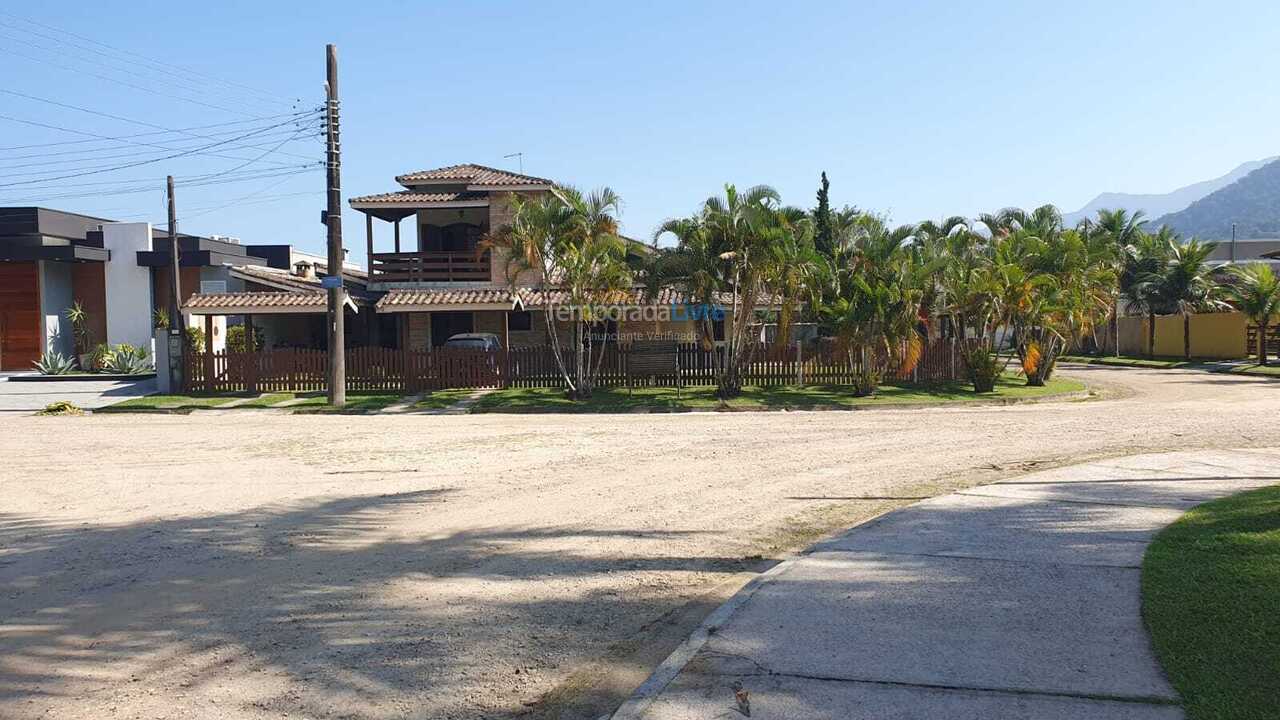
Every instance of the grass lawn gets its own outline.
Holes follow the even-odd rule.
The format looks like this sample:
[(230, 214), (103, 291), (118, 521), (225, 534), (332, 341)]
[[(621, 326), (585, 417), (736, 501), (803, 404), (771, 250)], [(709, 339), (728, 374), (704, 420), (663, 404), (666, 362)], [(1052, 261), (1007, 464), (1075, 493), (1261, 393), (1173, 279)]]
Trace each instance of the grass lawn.
[(1164, 369), (1175, 368), (1199, 369), (1209, 372), (1265, 376), (1280, 376), (1280, 365), (1270, 365), (1265, 366), (1249, 362), (1196, 359), (1188, 361), (1181, 358), (1167, 357), (1148, 358), (1131, 356), (1110, 357), (1084, 356), (1060, 356), (1059, 361), (1113, 366)]
[[(326, 405), (327, 400), (324, 394), (283, 392), (267, 393), (227, 409), (263, 409), (286, 401), (301, 399), (299, 403), (288, 406), (290, 410), (313, 413), (328, 412), (362, 413), (379, 410), (402, 399), (402, 395), (398, 393), (348, 391), (347, 406), (341, 409), (332, 409)], [(249, 396), (243, 393), (221, 393), (209, 395), (205, 394), (187, 395), (154, 395), (129, 399), (94, 412), (126, 412), (173, 411), (182, 412), (214, 408), (232, 401), (242, 400)]]
[(96, 412), (134, 411), (183, 410), (208, 409), (246, 396), (242, 394), (189, 395), (173, 394), (175, 395), (153, 395), (142, 397), (131, 398), (95, 411)]
[(1189, 720), (1242, 720), (1275, 718), (1280, 687), (1280, 487), (1269, 487), (1200, 505), (1159, 534), (1146, 553), (1142, 569), (1143, 613), (1159, 658), (1176, 690), (1183, 697)]
[(1234, 365), (1222, 371), (1234, 374), (1259, 375), (1270, 376), (1280, 376), (1280, 365), (1270, 364), (1263, 366), (1256, 363)]
[(411, 410), (426, 410), (445, 409), (466, 398), (476, 391), (472, 389), (447, 389), (429, 392), (420, 400), (411, 405)]
[(379, 411), (404, 399), (403, 393), (384, 391), (347, 391), (346, 404), (341, 409), (328, 406), (326, 394), (302, 394), (303, 402), (289, 407), (296, 413), (307, 414), (360, 414)]
[(930, 387), (883, 386), (874, 397), (856, 397), (849, 386), (746, 387), (740, 396), (723, 405), (714, 395), (714, 387), (686, 387), (679, 394), (675, 388), (636, 388), (630, 396), (626, 388), (599, 388), (589, 400), (576, 402), (566, 399), (562, 390), (551, 388), (511, 388), (494, 392), (483, 397), (470, 410), (474, 413), (678, 411), (724, 409), (755, 410), (778, 409), (843, 409), (911, 404), (922, 404), (1029, 399), (1083, 391), (1084, 384), (1071, 379), (1056, 378), (1043, 387), (1027, 387), (1020, 377), (1008, 374), (998, 383), (995, 392), (979, 395), (968, 384), (952, 383)]
[(1070, 362), (1127, 367), (1158, 368), (1168, 368), (1191, 367), (1200, 364), (1197, 360), (1187, 361), (1182, 358), (1164, 357), (1149, 358), (1130, 356), (1086, 356), (1064, 355), (1059, 357), (1059, 362)]

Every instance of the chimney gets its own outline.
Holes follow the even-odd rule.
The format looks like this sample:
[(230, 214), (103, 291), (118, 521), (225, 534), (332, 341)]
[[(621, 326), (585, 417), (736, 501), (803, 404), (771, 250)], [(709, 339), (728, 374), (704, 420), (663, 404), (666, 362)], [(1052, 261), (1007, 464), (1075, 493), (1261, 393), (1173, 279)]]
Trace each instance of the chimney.
[(314, 265), (306, 260), (294, 263), (294, 274), (299, 277), (307, 279), (315, 279), (316, 277)]

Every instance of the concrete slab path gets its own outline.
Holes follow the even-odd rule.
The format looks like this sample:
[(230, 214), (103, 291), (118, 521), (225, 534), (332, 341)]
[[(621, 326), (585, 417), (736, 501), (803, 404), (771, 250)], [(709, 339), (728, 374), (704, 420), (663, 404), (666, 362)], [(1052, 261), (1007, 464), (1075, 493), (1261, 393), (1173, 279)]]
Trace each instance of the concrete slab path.
[(155, 378), (122, 381), (112, 380), (84, 380), (37, 382), (8, 381), (9, 374), (0, 375), (0, 412), (10, 412), (29, 414), (40, 410), (51, 403), (66, 400), (84, 409), (94, 409), (117, 403), (130, 398), (146, 396), (157, 392)]
[(1146, 455), (1051, 470), (924, 501), (854, 529), (772, 569), (722, 607), (612, 716), (616, 719), (679, 720), (716, 717), (872, 719), (931, 718), (998, 720), (1003, 718), (1172, 720), (1184, 717), (1177, 698), (1154, 656), (1140, 616), (1140, 569), (1143, 552), (1155, 533), (1197, 503), (1252, 488), (1280, 483), (1279, 450), (1251, 450)]

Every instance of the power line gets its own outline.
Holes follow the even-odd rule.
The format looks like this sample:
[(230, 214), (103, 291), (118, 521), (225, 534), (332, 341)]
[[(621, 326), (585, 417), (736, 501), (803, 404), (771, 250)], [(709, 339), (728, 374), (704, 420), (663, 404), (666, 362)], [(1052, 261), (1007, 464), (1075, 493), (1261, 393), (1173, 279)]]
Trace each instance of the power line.
[[(174, 73), (164, 68), (169, 68), (191, 76), (256, 93), (273, 102), (289, 105), (289, 101), (281, 99), (279, 95), (243, 84), (221, 79), (201, 72), (155, 59), (145, 55), (113, 46), (95, 39), (9, 13), (0, 13), (17, 21), (71, 37), (114, 52), (140, 59), (153, 66), (153, 70), (173, 75)], [(51, 38), (58, 42), (67, 42), (56, 38)], [(36, 33), (28, 29), (21, 29), (22, 31)], [(48, 38), (47, 34), (41, 36)]]
[[(155, 150), (136, 151), (93, 157), (81, 157), (57, 160), (0, 165), (0, 171), (15, 170), (32, 167), (46, 167), (60, 165), (73, 165), (75, 169), (92, 169), (111, 165), (83, 165), (83, 163), (149, 156), (164, 150)], [(297, 130), (286, 130), (269, 133), (259, 137), (265, 142), (241, 144), (227, 147), (226, 149), (255, 149), (273, 145), (276, 138), (285, 137), (289, 141), (301, 140), (309, 136), (319, 137), (320, 133), (318, 129), (309, 131), (304, 128)], [(169, 149), (176, 150), (191, 149), (187, 147), (175, 147)], [(38, 172), (26, 172), (18, 175), (42, 174)], [(27, 159), (38, 156), (26, 156)], [(14, 176), (11, 172), (6, 176)]]
[[(0, 114), (0, 118), (34, 126), (47, 128), (75, 134), (86, 135), (96, 138), (112, 139), (107, 136), (102, 136), (95, 133), (17, 118)], [(180, 149), (169, 145), (147, 142), (140, 142), (128, 140), (120, 140), (126, 144), (141, 147), (150, 147), (168, 151)], [(240, 161), (246, 158), (236, 155), (229, 155), (222, 152), (200, 152), (199, 154), (207, 156)], [(217, 133), (208, 136), (192, 135), (197, 138), (205, 137), (211, 139), (229, 133)], [(287, 164), (276, 161), (267, 161), (272, 164), (284, 166)], [(292, 156), (301, 157), (292, 153), (288, 154)]]
[[(52, 194), (15, 197), (0, 199), (0, 204), (11, 205), (59, 200), (139, 194), (157, 191), (156, 180), (143, 184), (124, 186), (114, 189), (83, 191), (72, 188), (66, 188), (69, 192)], [(202, 176), (192, 176), (196, 179), (180, 183), (183, 187), (200, 187), (235, 183), (268, 178), (316, 173), (323, 169), (322, 162), (309, 165), (300, 166), (290, 169), (279, 169), (259, 170), (241, 175), (201, 181)]]
[[(0, 88), (0, 93), (2, 93), (78, 111), (119, 121), (160, 130), (175, 132), (180, 132), (157, 124), (141, 121), (72, 104), (49, 99), (3, 88)], [(213, 139), (209, 137), (187, 132), (182, 132), (182, 134), (205, 139)], [(291, 153), (282, 153), (303, 159), (310, 159)]]
[[(261, 116), (257, 117), (170, 130), (162, 130), (116, 136), (97, 135), (92, 133), (82, 133), (94, 136), (90, 139), (65, 141), (0, 147), (0, 151), (17, 150), (110, 141), (128, 144), (128, 139), (176, 134), (189, 134), (190, 131), (247, 124), (257, 121), (272, 120), (289, 117), (303, 117), (309, 115), (319, 115), (324, 109), (319, 107), (310, 110)], [(80, 133), (81, 131), (44, 124), (0, 114), (0, 118), (72, 133)], [(212, 133), (213, 136), (232, 133), (236, 131), (228, 131), (223, 133)], [(96, 150), (104, 150), (119, 149), (109, 147)]]
[[(220, 95), (222, 100), (243, 105), (263, 103), (263, 99), (237, 93), (229, 93), (225, 90), (207, 87), (196, 87), (191, 85), (191, 80), (165, 71), (183, 82), (177, 82), (109, 64), (98, 58), (82, 57), (73, 54), (88, 52), (113, 62), (123, 61), (142, 66), (152, 72), (156, 70), (135, 61), (122, 58), (79, 44), (73, 44), (57, 38), (0, 21), (0, 28), (12, 30), (50, 40), (63, 47), (51, 47), (33, 42), (27, 38), (16, 38), (9, 35), (0, 35), (0, 38), (52, 54), (62, 59), (88, 64), (95, 69), (119, 73), (151, 83), (156, 83), (199, 95)], [(47, 64), (78, 73), (85, 71), (63, 65), (41, 57), (35, 57), (7, 49), (11, 53), (30, 60)], [(104, 79), (151, 92), (158, 92), (151, 88), (144, 88), (122, 81), (117, 78), (98, 76)], [(221, 106), (208, 105), (240, 114), (242, 110), (230, 110)]]
[(0, 47), (0, 51), (34, 62), (44, 64), (70, 72), (77, 75), (83, 75), (118, 84), (122, 86), (163, 97), (175, 99), (208, 108), (238, 115), (251, 115), (242, 110), (234, 110), (225, 106), (219, 105), (159, 91), (154, 89), (87, 70), (74, 68), (60, 63), (35, 57), (7, 48)]
[[(54, 177), (42, 178), (34, 180), (0, 183), (0, 187), (8, 187), (36, 183), (46, 181), (68, 179), (135, 167), (194, 154), (201, 151), (229, 144), (235, 141), (259, 134), (262, 130), (247, 132), (235, 138), (219, 141), (203, 147), (179, 152), (163, 157), (129, 163), (113, 167), (68, 174)], [(252, 163), (261, 157), (247, 161)], [(265, 129), (270, 129), (279, 125), (266, 127)]]
[[(165, 181), (165, 176), (158, 177), (132, 178), (103, 181), (78, 181), (73, 185), (57, 184), (24, 186), (21, 191), (41, 190), (64, 191), (77, 191), (76, 188), (85, 187), (105, 187), (110, 186), (129, 187), (141, 184), (148, 186)], [(319, 167), (323, 161), (315, 161), (311, 163), (290, 165), (280, 168), (258, 168), (248, 171), (242, 171), (237, 176), (279, 171)], [(178, 176), (179, 181), (196, 180), (208, 177), (208, 173), (202, 175)]]

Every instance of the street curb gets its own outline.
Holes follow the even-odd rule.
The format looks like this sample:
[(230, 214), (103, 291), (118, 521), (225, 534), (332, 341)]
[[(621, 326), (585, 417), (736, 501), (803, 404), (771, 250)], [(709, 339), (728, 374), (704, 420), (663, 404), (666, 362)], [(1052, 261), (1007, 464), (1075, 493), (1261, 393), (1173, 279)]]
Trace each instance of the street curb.
[(789, 557), (768, 570), (751, 579), (736, 593), (710, 614), (651, 674), (612, 715), (606, 716), (612, 720), (639, 720), (655, 700), (685, 667), (718, 629), (728, 622), (740, 607), (747, 602), (759, 587), (801, 556), (797, 555)]

